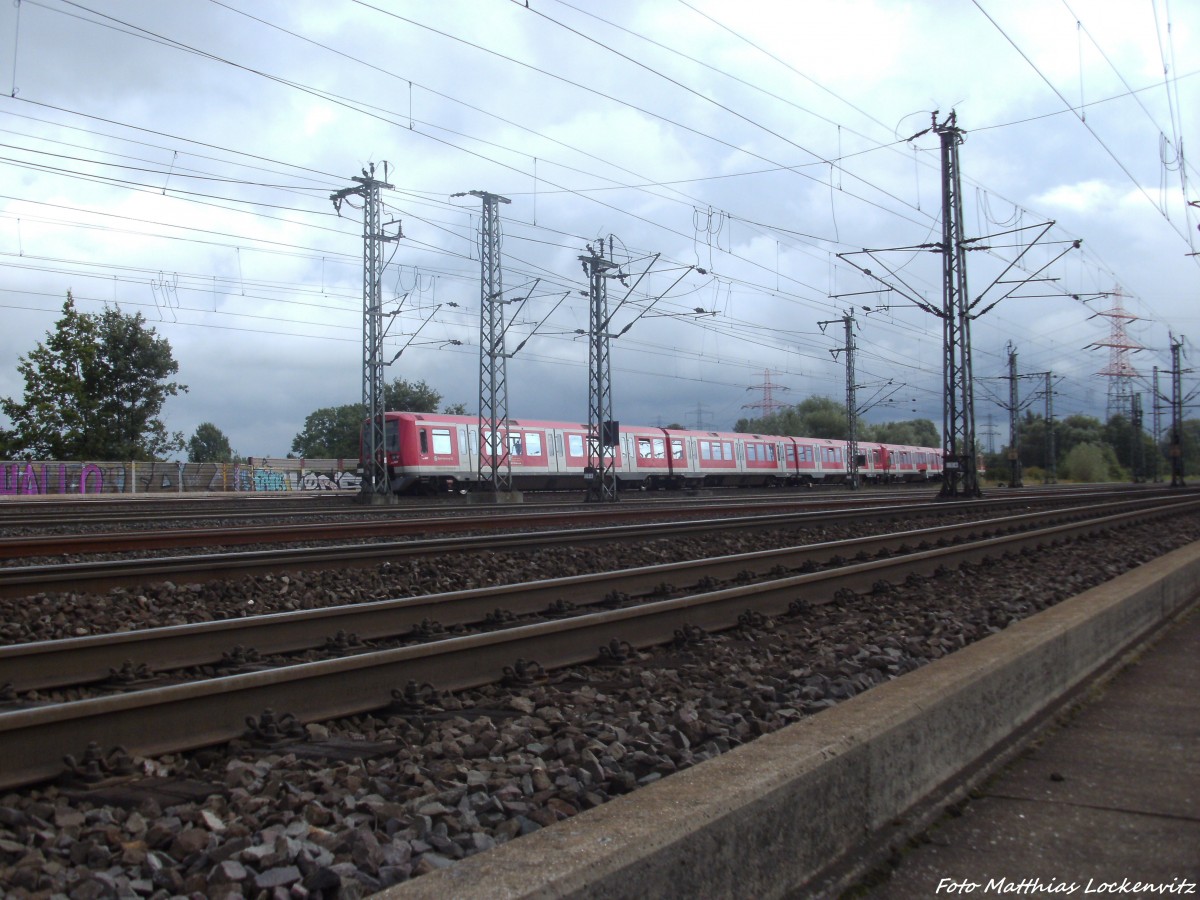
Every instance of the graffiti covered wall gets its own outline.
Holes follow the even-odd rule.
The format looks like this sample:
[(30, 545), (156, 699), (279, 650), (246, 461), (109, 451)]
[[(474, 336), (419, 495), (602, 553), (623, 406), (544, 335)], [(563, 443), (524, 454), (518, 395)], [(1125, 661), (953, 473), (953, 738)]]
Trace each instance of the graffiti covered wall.
[(128, 462), (39, 462), (17, 461), (0, 462), (0, 496), (123, 494), (204, 492), (358, 491), (360, 482), (355, 461), (250, 458), (240, 463)]

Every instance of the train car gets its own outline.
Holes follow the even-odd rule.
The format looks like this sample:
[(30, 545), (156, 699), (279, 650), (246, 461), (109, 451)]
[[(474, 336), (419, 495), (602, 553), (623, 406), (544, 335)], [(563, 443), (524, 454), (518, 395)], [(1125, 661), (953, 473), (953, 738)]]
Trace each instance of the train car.
[[(589, 442), (587, 424), (510, 418), (503, 433), (480, 432), (478, 417), (431, 413), (387, 412), (384, 423), (384, 460), (392, 492), (417, 493), (469, 490), (478, 483), (481, 446), (487, 471), (493, 460), (507, 456), (514, 488), (522, 490), (583, 489)], [(844, 482), (849, 478), (846, 441), (732, 432), (700, 431), (641, 426), (621, 426), (614, 452), (614, 469), (620, 490), (715, 486), (778, 486)], [(859, 477), (869, 482), (932, 480), (941, 476), (941, 450), (873, 443), (859, 443)]]

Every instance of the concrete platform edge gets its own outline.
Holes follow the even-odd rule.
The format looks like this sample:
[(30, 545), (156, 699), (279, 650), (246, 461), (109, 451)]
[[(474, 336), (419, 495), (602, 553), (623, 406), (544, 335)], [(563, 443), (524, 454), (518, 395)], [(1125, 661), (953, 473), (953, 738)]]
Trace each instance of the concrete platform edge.
[(661, 896), (718, 897), (783, 897), (797, 892), (880, 832), (1005, 745), (1014, 734), (1058, 705), (1076, 687), (1190, 602), (1200, 583), (1199, 542), (1176, 551), (931, 664), (776, 733), (549, 828), (375, 895), (379, 898), (611, 898)]

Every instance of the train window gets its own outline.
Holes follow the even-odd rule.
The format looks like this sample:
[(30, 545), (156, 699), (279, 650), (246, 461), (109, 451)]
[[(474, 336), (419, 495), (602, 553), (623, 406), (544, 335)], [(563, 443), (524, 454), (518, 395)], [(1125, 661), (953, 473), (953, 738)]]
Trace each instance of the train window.
[(795, 461), (796, 455), (796, 449), (794, 445), (788, 444), (785, 449), (786, 457), (787, 462), (792, 463)]
[(700, 441), (699, 443), (701, 459), (706, 460), (712, 460), (712, 444), (707, 441)]
[(424, 427), (419, 430), (419, 438), (420, 454), (428, 454), (429, 451), (427, 431)]
[(531, 456), (542, 456), (542, 444), (541, 435), (536, 433), (525, 433), (526, 449), (526, 455)]
[(651, 442), (649, 438), (640, 437), (637, 439), (638, 453), (639, 457), (646, 459), (650, 459), (652, 454), (651, 447)]
[(399, 451), (399, 434), (398, 421), (394, 419), (385, 420), (385, 450), (389, 453), (395, 453)]
[(880, 466), (881, 454), (879, 449), (872, 449), (872, 456), (873, 464), (876, 468)]
[(522, 436), (518, 433), (509, 433), (507, 436), (507, 441), (510, 454), (519, 456), (523, 454), (522, 446), (523, 448)]
[[(451, 436), (449, 429), (438, 429), (436, 428), (432, 430), (433, 446), (433, 450), (435, 454), (449, 455), (453, 452)], [(424, 429), (421, 433), (424, 434)]]
[(653, 441), (653, 454), (655, 459), (665, 459), (665, 441), (660, 438), (655, 438)]
[(764, 446), (766, 460), (772, 462), (776, 461), (776, 447), (772, 444), (768, 444)]
[(733, 447), (732, 442), (724, 442), (724, 459), (734, 460)]
[(757, 461), (757, 454), (756, 445), (751, 443), (746, 443), (746, 457), (747, 461)]
[(584, 454), (583, 436), (576, 434), (567, 434), (568, 448), (568, 455), (575, 457), (582, 457)]
[(679, 439), (671, 439), (671, 449), (672, 459), (677, 460), (682, 460), (684, 457), (683, 441)]

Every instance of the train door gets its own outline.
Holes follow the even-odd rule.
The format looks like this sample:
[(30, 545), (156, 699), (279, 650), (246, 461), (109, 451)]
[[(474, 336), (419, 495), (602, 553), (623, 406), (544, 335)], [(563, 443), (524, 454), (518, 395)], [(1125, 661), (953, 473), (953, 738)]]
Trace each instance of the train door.
[(477, 425), (464, 426), (466, 433), (466, 452), (463, 457), (463, 467), (471, 471), (467, 477), (473, 480), (479, 472), (480, 452), (479, 429)]

